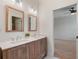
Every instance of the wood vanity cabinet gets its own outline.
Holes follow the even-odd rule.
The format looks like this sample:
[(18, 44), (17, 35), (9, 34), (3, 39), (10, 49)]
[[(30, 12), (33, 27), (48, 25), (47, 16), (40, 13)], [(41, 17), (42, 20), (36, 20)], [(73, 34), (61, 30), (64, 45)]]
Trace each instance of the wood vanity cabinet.
[(34, 46), (34, 42), (31, 42), (29, 45), (29, 59), (35, 59), (35, 55), (34, 54), (35, 51), (33, 50), (35, 49)]
[(8, 49), (3, 51), (3, 59), (29, 59), (29, 47), (26, 43), (25, 45), (18, 46), (13, 48)]
[(41, 38), (43, 39), (39, 39), (39, 40), (28, 43), (15, 47), (9, 49), (3, 50), (3, 59), (42, 59), (46, 56), (47, 52), (47, 38)]
[(35, 42), (35, 59), (41, 59), (41, 52), (40, 54), (41, 50), (41, 40), (39, 40)]
[(40, 49), (41, 49), (40, 51), (41, 55), (40, 53), (42, 59), (43, 58), (47, 55), (47, 42), (46, 38), (43, 38), (43, 40), (41, 40), (41, 42), (40, 46), (41, 44)]

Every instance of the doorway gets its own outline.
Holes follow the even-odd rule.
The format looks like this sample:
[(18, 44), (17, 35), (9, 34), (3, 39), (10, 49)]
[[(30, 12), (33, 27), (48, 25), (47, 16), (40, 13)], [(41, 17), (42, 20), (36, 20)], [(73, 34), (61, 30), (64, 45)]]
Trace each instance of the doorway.
[(76, 50), (77, 52), (76, 47), (77, 42), (76, 42), (78, 38), (78, 32), (77, 17), (77, 4), (75, 4), (70, 6), (69, 6), (55, 10), (54, 11), (54, 46), (55, 44), (54, 48), (55, 46), (54, 51), (55, 49), (54, 54), (55, 57), (59, 57), (61, 59), (76, 59), (77, 56), (76, 53), (77, 55)]

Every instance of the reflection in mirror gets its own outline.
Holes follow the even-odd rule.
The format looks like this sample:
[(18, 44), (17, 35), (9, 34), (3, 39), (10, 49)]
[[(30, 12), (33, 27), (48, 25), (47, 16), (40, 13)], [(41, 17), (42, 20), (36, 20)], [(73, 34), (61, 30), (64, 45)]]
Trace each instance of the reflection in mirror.
[(29, 15), (29, 31), (37, 31), (37, 17), (32, 15)]
[(14, 30), (18, 29), (20, 32), (21, 28), (21, 18), (13, 16), (12, 17), (12, 30)]
[(23, 25), (24, 21), (24, 12), (22, 11), (17, 10), (11, 7), (7, 7), (6, 10), (6, 17), (7, 15), (6, 20), (6, 31), (9, 32), (15, 31), (13, 32), (17, 31), (18, 33), (18, 31), (22, 32), (23, 30), (24, 25), (23, 27), (24, 23)]

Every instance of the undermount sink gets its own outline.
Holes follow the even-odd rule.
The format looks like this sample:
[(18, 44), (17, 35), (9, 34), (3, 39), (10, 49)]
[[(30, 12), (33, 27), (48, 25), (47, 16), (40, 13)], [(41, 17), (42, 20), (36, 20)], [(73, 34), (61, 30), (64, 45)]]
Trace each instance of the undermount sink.
[(15, 40), (12, 39), (4, 42), (0, 42), (0, 46), (3, 50), (6, 49), (20, 45), (28, 43), (35, 41), (39, 39), (45, 38), (45, 36), (35, 36), (31, 37), (32, 36), (28, 37), (16, 40), (14, 39)]
[(12, 43), (19, 43), (27, 41), (27, 42), (30, 41), (34, 40), (36, 38), (30, 37), (25, 37), (27, 38), (18, 39), (17, 41), (17, 39), (13, 41), (13, 40), (9, 42)]

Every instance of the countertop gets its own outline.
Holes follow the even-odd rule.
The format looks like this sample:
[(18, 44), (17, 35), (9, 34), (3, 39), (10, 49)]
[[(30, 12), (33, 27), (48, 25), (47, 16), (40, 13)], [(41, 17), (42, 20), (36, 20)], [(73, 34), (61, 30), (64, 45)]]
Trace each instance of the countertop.
[(45, 38), (47, 36), (39, 36), (37, 37), (32, 37), (24, 38), (21, 40), (13, 41), (1, 42), (0, 41), (0, 46), (2, 49), (3, 50), (7, 49), (18, 46), (24, 44), (29, 43), (33, 41), (40, 40), (41, 38)]

